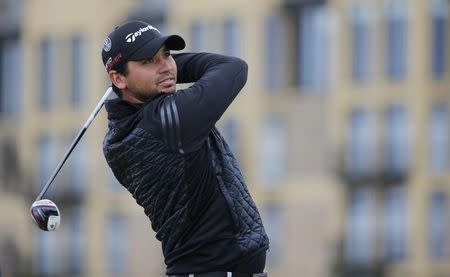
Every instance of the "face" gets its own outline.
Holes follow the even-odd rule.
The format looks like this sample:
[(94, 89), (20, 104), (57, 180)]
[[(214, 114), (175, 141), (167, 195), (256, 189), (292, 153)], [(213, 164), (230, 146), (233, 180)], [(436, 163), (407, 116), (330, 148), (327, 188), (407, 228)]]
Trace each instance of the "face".
[(144, 102), (156, 94), (161, 93), (172, 93), (176, 91), (177, 66), (168, 49), (164, 46), (152, 57), (145, 60), (127, 62), (128, 70), (127, 76), (120, 74), (118, 83), (113, 82), (118, 88), (122, 90), (123, 95), (123, 99), (131, 102), (140, 103)]

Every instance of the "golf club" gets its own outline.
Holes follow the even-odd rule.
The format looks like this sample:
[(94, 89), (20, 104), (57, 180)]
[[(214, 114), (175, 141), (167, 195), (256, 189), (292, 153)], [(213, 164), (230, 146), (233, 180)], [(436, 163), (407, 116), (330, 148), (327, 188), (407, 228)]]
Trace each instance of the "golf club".
[(30, 210), (32, 218), (36, 224), (41, 230), (48, 231), (53, 231), (57, 229), (60, 223), (60, 213), (58, 208), (55, 203), (47, 199), (42, 199), (44, 195), (50, 186), (64, 164), (84, 134), (91, 123), (102, 107), (104, 103), (111, 93), (112, 93), (113, 89), (109, 87), (81, 129), (61, 160), (52, 174), (32, 205)]

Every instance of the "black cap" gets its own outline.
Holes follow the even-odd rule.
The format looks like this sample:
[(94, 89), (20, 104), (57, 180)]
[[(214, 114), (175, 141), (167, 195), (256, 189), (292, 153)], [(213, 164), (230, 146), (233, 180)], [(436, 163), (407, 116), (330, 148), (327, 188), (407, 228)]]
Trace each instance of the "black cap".
[(185, 41), (180, 36), (176, 35), (162, 36), (159, 30), (148, 23), (141, 21), (128, 21), (119, 26), (105, 38), (102, 53), (102, 59), (107, 72), (111, 70), (121, 68), (127, 61), (140, 60), (146, 59), (154, 56), (160, 48), (164, 45), (170, 50), (182, 50), (185, 46)]

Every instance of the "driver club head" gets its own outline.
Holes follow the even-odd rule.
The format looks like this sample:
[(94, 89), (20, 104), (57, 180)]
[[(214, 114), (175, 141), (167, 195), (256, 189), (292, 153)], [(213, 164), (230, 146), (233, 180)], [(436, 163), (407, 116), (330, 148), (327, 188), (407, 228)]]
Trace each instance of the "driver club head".
[(30, 210), (32, 218), (36, 224), (41, 230), (46, 231), (55, 231), (59, 227), (60, 223), (60, 213), (58, 208), (55, 203), (50, 200), (46, 199), (40, 199), (42, 200), (35, 201), (32, 205)]

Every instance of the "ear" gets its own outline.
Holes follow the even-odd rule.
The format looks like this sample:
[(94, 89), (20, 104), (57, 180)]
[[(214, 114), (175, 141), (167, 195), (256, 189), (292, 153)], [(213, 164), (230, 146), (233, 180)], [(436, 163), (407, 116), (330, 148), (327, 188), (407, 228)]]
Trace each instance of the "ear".
[(126, 83), (126, 78), (123, 74), (119, 73), (115, 70), (111, 70), (108, 74), (111, 81), (117, 88), (121, 89), (125, 89), (127, 84)]

